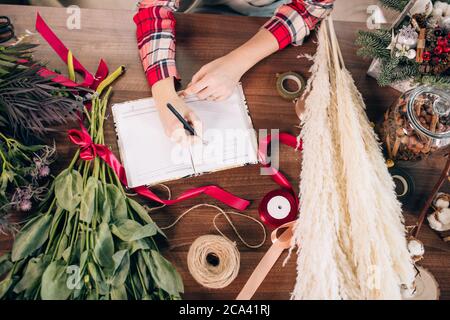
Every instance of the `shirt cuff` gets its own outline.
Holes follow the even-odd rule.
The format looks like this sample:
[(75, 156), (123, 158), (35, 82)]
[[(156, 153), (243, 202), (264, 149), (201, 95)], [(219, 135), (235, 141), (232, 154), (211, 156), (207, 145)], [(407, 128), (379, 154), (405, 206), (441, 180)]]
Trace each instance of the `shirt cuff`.
[(146, 73), (146, 77), (148, 82), (150, 86), (152, 86), (159, 81), (170, 77), (174, 77), (177, 81), (181, 80), (175, 64), (175, 60), (165, 59), (167, 60), (162, 60), (156, 63), (149, 68)]
[(270, 32), (271, 32), (277, 41), (279, 46), (279, 50), (283, 49), (292, 43), (292, 37), (289, 29), (284, 21), (278, 17), (274, 16), (262, 27), (264, 28)]

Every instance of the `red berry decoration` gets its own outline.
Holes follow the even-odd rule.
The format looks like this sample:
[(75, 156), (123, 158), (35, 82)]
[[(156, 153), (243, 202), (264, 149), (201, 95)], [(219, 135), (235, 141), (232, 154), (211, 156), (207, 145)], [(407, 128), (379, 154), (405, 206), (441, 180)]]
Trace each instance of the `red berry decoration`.
[(441, 58), (436, 56), (432, 58), (432, 61), (433, 65), (437, 65), (441, 62)]
[(439, 37), (437, 41), (437, 45), (441, 47), (446, 47), (448, 45), (448, 41), (447, 39), (443, 37)]
[(434, 53), (437, 55), (441, 55), (444, 51), (443, 47), (442, 46), (438, 46), (434, 49)]
[(430, 61), (431, 57), (431, 53), (429, 51), (425, 51), (423, 54), (423, 60), (426, 61)]

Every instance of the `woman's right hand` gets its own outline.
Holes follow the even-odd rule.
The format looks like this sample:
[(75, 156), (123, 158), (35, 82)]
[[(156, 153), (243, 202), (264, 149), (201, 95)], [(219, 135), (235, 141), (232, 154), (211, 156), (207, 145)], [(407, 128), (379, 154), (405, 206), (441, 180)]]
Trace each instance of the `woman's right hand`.
[(201, 135), (202, 132), (201, 123), (198, 119), (193, 111), (188, 107), (184, 101), (175, 90), (173, 78), (166, 78), (155, 83), (152, 88), (152, 92), (165, 133), (173, 141), (185, 145), (196, 143), (201, 139), (197, 136), (192, 136), (184, 129), (183, 125), (167, 107), (168, 102), (169, 103), (193, 126), (197, 134)]

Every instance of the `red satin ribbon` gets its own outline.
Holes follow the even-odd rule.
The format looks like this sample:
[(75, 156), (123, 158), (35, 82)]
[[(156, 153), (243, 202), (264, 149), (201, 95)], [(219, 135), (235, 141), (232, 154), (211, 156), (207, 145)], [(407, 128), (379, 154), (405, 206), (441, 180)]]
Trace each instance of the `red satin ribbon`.
[[(106, 63), (101, 59), (95, 78), (74, 56), (73, 58), (73, 64), (75, 71), (83, 75), (84, 79), (82, 83), (77, 83), (60, 74), (43, 67), (41, 67), (39, 73), (42, 77), (49, 78), (53, 81), (69, 88), (79, 87), (90, 88), (95, 90), (100, 82), (108, 75), (108, 69)], [(38, 12), (37, 14), (36, 21), (36, 29), (62, 60), (67, 64), (69, 51), (62, 41), (55, 34), (46, 23)]]
[[(70, 141), (79, 146), (81, 150), (80, 153), (80, 158), (87, 161), (91, 161), (97, 157), (101, 158), (116, 173), (122, 183), (126, 186), (128, 185), (126, 175), (124, 168), (120, 162), (110, 149), (103, 145), (94, 144), (91, 137), (85, 127), (81, 125), (81, 131), (73, 129), (68, 132)], [(250, 202), (244, 199), (238, 197), (216, 186), (206, 186), (189, 190), (174, 200), (164, 200), (160, 198), (146, 187), (142, 186), (143, 187), (134, 188), (133, 190), (140, 195), (153, 201), (166, 205), (173, 205), (185, 200), (197, 197), (203, 194), (207, 195), (237, 210), (244, 211), (250, 204)]]
[[(292, 208), (292, 212), (298, 213), (299, 207), (299, 200), (292, 186), (286, 177), (279, 170), (272, 168), (270, 163), (268, 163), (267, 156), (267, 151), (273, 139), (278, 139), (279, 143), (292, 147), (298, 151), (302, 151), (302, 141), (297, 139), (295, 136), (285, 133), (281, 133), (274, 136), (268, 135), (265, 139), (260, 142), (259, 155), (260, 160), (264, 167), (270, 170), (272, 180), (280, 186), (283, 190), (277, 190), (277, 195), (285, 194), (284, 196), (290, 203), (294, 202), (294, 208)], [(270, 193), (264, 197), (259, 208), (259, 212), (261, 220), (272, 227), (278, 227), (290, 221), (284, 220), (276, 221), (267, 210), (267, 206), (264, 205), (270, 200), (271, 193)], [(296, 216), (290, 214), (287, 220), (295, 220)]]

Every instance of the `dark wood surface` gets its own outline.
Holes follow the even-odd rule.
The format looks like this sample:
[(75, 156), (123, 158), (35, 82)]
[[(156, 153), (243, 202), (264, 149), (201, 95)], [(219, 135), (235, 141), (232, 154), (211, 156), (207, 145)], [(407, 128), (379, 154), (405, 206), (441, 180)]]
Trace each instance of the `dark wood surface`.
[[(150, 93), (138, 57), (135, 39), (135, 27), (132, 21), (133, 13), (126, 11), (82, 10), (81, 30), (67, 30), (66, 25), (67, 14), (64, 9), (27, 7), (0, 5), (0, 15), (10, 15), (18, 33), (34, 29), (35, 14), (38, 10), (58, 35), (88, 69), (94, 72), (100, 58), (104, 58), (112, 70), (122, 64), (127, 65), (127, 73), (114, 86), (113, 103), (147, 97)], [(243, 43), (255, 33), (265, 20), (258, 18), (237, 17), (210, 15), (177, 15), (177, 63), (185, 85), (193, 74), (204, 64), (226, 53)], [(311, 61), (298, 58), (299, 54), (314, 54), (316, 45), (310, 39), (303, 47), (291, 47), (270, 57), (253, 68), (242, 80), (254, 124), (257, 129), (277, 129), (294, 134), (299, 134), (298, 123), (293, 104), (282, 100), (277, 94), (275, 87), (276, 74), (287, 71), (296, 71), (307, 77)], [(178, 226), (168, 232), (171, 245), (176, 247), (164, 253), (174, 263), (184, 279), (186, 299), (234, 299), (270, 245), (270, 240), (260, 250), (250, 250), (239, 244), (241, 255), (241, 268), (238, 278), (228, 287), (222, 290), (210, 290), (203, 288), (194, 281), (187, 269), (186, 258), (188, 246), (177, 247), (177, 245), (191, 242), (201, 235), (213, 233), (212, 219), (215, 214), (209, 209), (200, 209), (184, 219)], [(379, 120), (383, 112), (397, 97), (398, 93), (390, 88), (379, 88), (374, 80), (366, 76), (369, 63), (357, 57), (354, 42), (356, 30), (365, 27), (361, 24), (337, 22), (336, 27), (345, 61), (366, 101), (368, 114), (373, 121)], [(258, 166), (252, 166), (175, 182), (169, 184), (175, 196), (190, 188), (210, 184), (215, 184), (252, 201), (248, 214), (256, 218), (258, 202), (266, 193), (278, 187), (268, 177), (260, 176)], [(450, 300), (450, 246), (441, 241), (426, 225), (420, 237), (426, 246), (425, 260), (420, 264), (432, 271), (440, 285), (442, 298)], [(404, 207), (408, 210), (405, 214), (408, 223), (414, 223), (417, 213), (438, 177), (444, 161), (441, 157), (434, 157), (425, 161), (404, 166), (414, 177), (416, 184), (416, 194)], [(295, 283), (296, 275), (296, 260), (293, 256), (286, 266), (282, 267), (283, 256), (267, 277), (255, 296), (256, 299), (288, 299)], [(160, 226), (168, 225), (182, 212), (200, 202), (215, 203), (210, 199), (205, 197), (155, 212), (153, 216)], [(281, 167), (295, 187), (299, 185), (300, 158), (294, 151), (282, 148)], [(65, 132), (66, 128), (62, 128), (56, 137), (60, 159), (59, 165), (63, 167), (76, 149), (68, 143)], [(36, 57), (50, 62), (50, 67), (65, 70), (64, 66), (43, 40), (36, 53)], [(257, 242), (260, 238), (259, 229), (245, 220), (235, 219), (239, 229), (250, 241)], [(112, 120), (109, 116), (106, 127), (107, 141), (117, 153), (117, 150)], [(13, 240), (0, 236), (0, 253), (10, 249)], [(231, 239), (236, 239), (224, 222), (222, 226)]]

